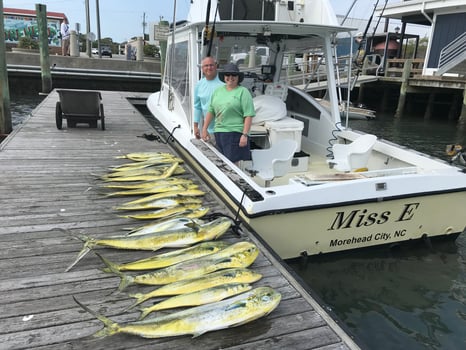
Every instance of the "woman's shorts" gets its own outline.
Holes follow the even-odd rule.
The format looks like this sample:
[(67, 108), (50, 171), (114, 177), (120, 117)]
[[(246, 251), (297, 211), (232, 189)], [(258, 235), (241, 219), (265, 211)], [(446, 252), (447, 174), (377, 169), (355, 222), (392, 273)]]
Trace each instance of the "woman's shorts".
[(251, 160), (250, 144), (249, 137), (248, 138), (247, 145), (244, 147), (240, 147), (239, 144), (242, 133), (236, 132), (216, 132), (215, 137), (217, 149), (228, 158), (231, 162), (237, 162), (241, 160)]

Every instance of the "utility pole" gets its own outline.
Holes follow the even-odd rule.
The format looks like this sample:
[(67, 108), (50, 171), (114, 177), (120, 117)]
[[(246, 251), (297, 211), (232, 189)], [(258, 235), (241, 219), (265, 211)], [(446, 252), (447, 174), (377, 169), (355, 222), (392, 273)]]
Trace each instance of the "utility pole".
[(89, 36), (90, 32), (90, 15), (89, 0), (85, 0), (86, 18), (86, 52), (89, 58), (90, 56), (91, 58), (91, 41)]
[(100, 20), (100, 15), (99, 4), (99, 0), (96, 0), (96, 8), (97, 26), (97, 32), (98, 48), (99, 58), (102, 58), (101, 47), (101, 39)]
[(145, 42), (145, 31), (147, 24), (145, 19), (146, 15), (144, 11), (143, 16), (143, 20), (142, 24), (143, 28), (143, 39)]

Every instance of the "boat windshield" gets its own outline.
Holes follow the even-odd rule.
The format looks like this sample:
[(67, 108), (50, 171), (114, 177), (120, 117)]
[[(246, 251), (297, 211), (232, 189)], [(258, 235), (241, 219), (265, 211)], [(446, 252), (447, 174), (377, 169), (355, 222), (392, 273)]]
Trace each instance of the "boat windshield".
[[(170, 79), (173, 91), (176, 95), (181, 104), (186, 115), (190, 114), (189, 113), (191, 102), (189, 80), (188, 47), (188, 41), (176, 42), (175, 45), (172, 57), (168, 55), (168, 63), (166, 66), (166, 71), (164, 76), (164, 80), (167, 85), (169, 85)], [(168, 52), (171, 52), (171, 45), (169, 45)]]

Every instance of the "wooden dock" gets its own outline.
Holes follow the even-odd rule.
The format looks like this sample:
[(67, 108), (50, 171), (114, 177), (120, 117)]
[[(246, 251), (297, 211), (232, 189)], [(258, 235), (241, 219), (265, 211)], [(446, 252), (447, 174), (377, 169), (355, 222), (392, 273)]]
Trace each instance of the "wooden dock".
[[(264, 276), (253, 286), (268, 285), (282, 293), (282, 300), (278, 307), (268, 316), (239, 327), (207, 333), (196, 338), (186, 336), (156, 339), (148, 339), (122, 334), (96, 339), (89, 336), (103, 327), (101, 323), (78, 306), (73, 300), (74, 296), (92, 309), (118, 322), (136, 320), (139, 314), (136, 310), (122, 311), (134, 301), (125, 292), (115, 293), (120, 278), (101, 271), (103, 265), (95, 254), (90, 253), (68, 272), (64, 272), (83, 246), (61, 229), (98, 238), (121, 233), (124, 227), (143, 225), (141, 222), (119, 217), (111, 207), (126, 200), (119, 198), (104, 199), (96, 192), (97, 182), (93, 174), (105, 173), (109, 166), (128, 162), (114, 157), (132, 152), (151, 151), (173, 152), (168, 146), (139, 137), (144, 133), (154, 132), (144, 117), (128, 102), (128, 98), (145, 98), (147, 94), (122, 92), (102, 92), (105, 115), (106, 130), (90, 128), (86, 125), (58, 130), (55, 125), (55, 105), (59, 95), (54, 90), (34, 111), (29, 119), (0, 145), (0, 292), (0, 349), (96, 349), (353, 349), (359, 349), (357, 344), (292, 275), (284, 264), (252, 233), (245, 231), (241, 237), (229, 232), (225, 238), (229, 241), (248, 240), (257, 244), (262, 252), (250, 268)], [(130, 261), (153, 255), (149, 252), (100, 249), (101, 253), (110, 260), (118, 262)], [(216, 212), (232, 215), (184, 164), (193, 179), (208, 193), (204, 199), (204, 204)], [(156, 287), (131, 286), (127, 292), (148, 292)]]

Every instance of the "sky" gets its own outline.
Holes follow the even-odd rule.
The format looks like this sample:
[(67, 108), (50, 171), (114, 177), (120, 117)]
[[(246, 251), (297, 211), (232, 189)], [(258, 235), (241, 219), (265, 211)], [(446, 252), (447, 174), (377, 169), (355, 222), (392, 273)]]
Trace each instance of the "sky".
[[(143, 32), (143, 22), (157, 22), (162, 18), (172, 23), (174, 0), (89, 0), (91, 32), (97, 35), (96, 3), (99, 2), (100, 24), (101, 38), (111, 37), (114, 42), (123, 42), (133, 37), (142, 36)], [(81, 33), (86, 33), (86, 21), (85, 0), (3, 0), (3, 7), (27, 9), (35, 10), (35, 5), (39, 3), (47, 6), (47, 11), (64, 13), (68, 17), (71, 28), (75, 30), (75, 24), (80, 23)], [(377, 0), (358, 0), (350, 13), (350, 17), (361, 18), (369, 18)], [(337, 15), (346, 15), (354, 0), (329, 0)], [(186, 19), (191, 0), (177, 0), (177, 20)], [(384, 0), (379, 0), (379, 6), (384, 4)], [(147, 25), (144, 33), (148, 34), (149, 30)], [(389, 2), (399, 2), (402, 0), (390, 0)], [(350, 22), (344, 24), (350, 26)]]

